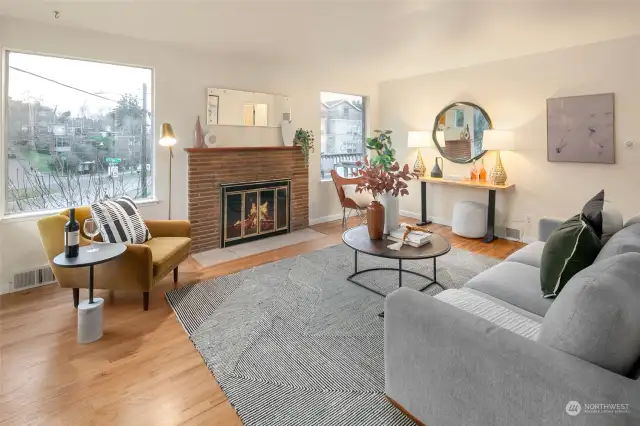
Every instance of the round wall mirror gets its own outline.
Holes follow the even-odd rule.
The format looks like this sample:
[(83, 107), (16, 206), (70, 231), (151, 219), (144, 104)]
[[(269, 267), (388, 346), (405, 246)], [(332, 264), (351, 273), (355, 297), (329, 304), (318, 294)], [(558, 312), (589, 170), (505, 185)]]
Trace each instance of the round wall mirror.
[(433, 128), (433, 141), (443, 157), (455, 163), (469, 163), (481, 157), (485, 152), (482, 142), (484, 130), (493, 128), (491, 120), (487, 112), (478, 105), (468, 102), (456, 102), (447, 106), (436, 116)]

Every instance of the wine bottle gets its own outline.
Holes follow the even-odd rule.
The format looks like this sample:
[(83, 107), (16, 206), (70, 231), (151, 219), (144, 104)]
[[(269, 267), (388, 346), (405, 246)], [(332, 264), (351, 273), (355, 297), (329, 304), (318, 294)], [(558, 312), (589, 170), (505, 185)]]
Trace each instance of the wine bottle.
[(64, 247), (65, 251), (65, 257), (69, 258), (73, 258), (78, 256), (79, 252), (79, 233), (80, 227), (78, 223), (75, 218), (75, 209), (71, 207), (69, 221), (65, 225), (64, 234), (65, 232), (65, 243)]

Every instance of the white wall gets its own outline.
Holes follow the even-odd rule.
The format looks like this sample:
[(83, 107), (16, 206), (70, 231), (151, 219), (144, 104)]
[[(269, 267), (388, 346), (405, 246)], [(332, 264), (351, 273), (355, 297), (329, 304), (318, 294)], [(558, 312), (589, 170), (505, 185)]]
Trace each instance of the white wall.
[[(312, 129), (317, 136), (317, 148), (310, 165), (310, 216), (312, 220), (338, 214), (340, 209), (332, 182), (320, 182), (319, 152), (320, 118), (320, 91), (344, 92), (370, 96), (375, 106), (376, 84), (363, 82), (363, 77), (347, 74), (326, 78), (322, 66), (312, 67), (306, 72), (268, 64), (195, 52), (162, 43), (149, 42), (99, 33), (0, 17), (0, 47), (23, 50), (40, 53), (151, 67), (155, 69), (155, 120), (157, 129), (164, 122), (170, 122), (179, 138), (173, 165), (173, 218), (187, 218), (187, 153), (179, 148), (192, 146), (195, 119), (200, 114), (202, 125), (206, 123), (206, 90), (210, 87), (228, 87), (260, 92), (285, 94), (291, 97), (292, 116), (295, 126)], [(20, 221), (0, 220), (0, 293), (7, 291), (13, 273), (46, 264), (34, 219)], [(281, 145), (280, 129), (227, 128), (214, 131), (221, 145)], [(167, 218), (168, 181), (167, 177), (168, 153), (157, 146), (156, 153), (156, 196), (159, 202), (140, 208), (144, 217), (150, 219)], [(0, 176), (0, 184), (4, 186), (4, 172)], [(371, 108), (371, 115), (375, 121), (375, 108)], [(255, 133), (262, 130), (268, 133)]]
[[(441, 108), (454, 101), (472, 101), (483, 107), (491, 117), (495, 128), (514, 130), (517, 151), (503, 153), (502, 158), (511, 183), (517, 186), (512, 194), (497, 194), (497, 224), (521, 229), (529, 239), (537, 236), (537, 221), (541, 216), (567, 217), (577, 213), (588, 199), (601, 189), (605, 189), (606, 196), (627, 218), (640, 210), (638, 189), (640, 182), (640, 57), (640, 36), (576, 47), (515, 59), (381, 83), (379, 91), (380, 127), (394, 129), (400, 159), (412, 165), (417, 151), (406, 148), (406, 131), (432, 129), (434, 118)], [(548, 163), (546, 151), (546, 98), (615, 92), (615, 137), (616, 165), (557, 163)], [(486, 191), (464, 189), (446, 186), (428, 185), (428, 214), (443, 222), (450, 221), (453, 205), (459, 200), (474, 200), (487, 203)], [(413, 181), (410, 196), (401, 200), (401, 210), (420, 213), (419, 186)], [(459, 165), (445, 161), (444, 174), (467, 175), (471, 165)], [(435, 149), (425, 149), (423, 153), (428, 170), (432, 167)], [(494, 153), (484, 156), (487, 170), (494, 165)], [(637, 142), (634, 147), (628, 148), (623, 144), (628, 138)], [(532, 214), (531, 226), (524, 222), (526, 214)]]

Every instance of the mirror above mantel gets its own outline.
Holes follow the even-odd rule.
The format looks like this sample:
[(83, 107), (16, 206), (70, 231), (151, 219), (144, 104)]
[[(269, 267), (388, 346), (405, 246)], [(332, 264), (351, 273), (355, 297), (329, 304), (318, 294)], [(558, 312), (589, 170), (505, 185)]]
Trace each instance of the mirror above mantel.
[(485, 152), (482, 141), (484, 130), (494, 128), (487, 112), (480, 106), (470, 102), (455, 102), (441, 109), (434, 121), (432, 137), (437, 148), (443, 157), (455, 163), (469, 163), (482, 157)]
[(290, 120), (291, 111), (290, 98), (284, 95), (255, 92), (218, 88), (208, 88), (207, 93), (207, 125), (226, 126), (259, 127), (279, 128), (283, 120)]

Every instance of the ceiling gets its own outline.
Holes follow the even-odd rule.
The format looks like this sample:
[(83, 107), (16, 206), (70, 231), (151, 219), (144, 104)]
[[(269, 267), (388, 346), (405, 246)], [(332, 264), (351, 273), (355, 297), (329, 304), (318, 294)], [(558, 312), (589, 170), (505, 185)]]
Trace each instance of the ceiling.
[[(0, 14), (26, 19), (179, 45), (185, 48), (217, 54), (233, 54), (276, 63), (319, 68), (336, 73), (345, 71), (363, 73), (379, 81), (487, 62), (627, 36), (640, 33), (640, 2), (625, 0), (588, 1), (584, 0), (441, 0), (419, 1), (385, 0), (116, 0), (107, 1), (87, 0), (0, 0)], [(61, 12), (58, 20), (53, 17), (53, 10)]]

